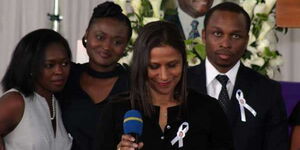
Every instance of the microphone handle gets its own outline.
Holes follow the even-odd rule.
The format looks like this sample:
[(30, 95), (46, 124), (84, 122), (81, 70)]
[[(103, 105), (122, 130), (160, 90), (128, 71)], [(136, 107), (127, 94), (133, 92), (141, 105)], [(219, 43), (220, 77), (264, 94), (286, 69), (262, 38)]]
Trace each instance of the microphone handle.
[[(140, 142), (139, 139), (139, 135), (134, 133), (130, 133), (129, 135), (130, 135), (135, 138), (135, 139), (134, 143), (138, 144)], [(135, 148), (135, 150), (138, 150), (138, 148)]]

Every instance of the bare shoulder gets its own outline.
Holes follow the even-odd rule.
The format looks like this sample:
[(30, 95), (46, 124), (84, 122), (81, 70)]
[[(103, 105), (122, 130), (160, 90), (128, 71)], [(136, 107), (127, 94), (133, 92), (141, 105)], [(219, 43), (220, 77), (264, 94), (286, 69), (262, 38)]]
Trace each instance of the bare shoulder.
[(16, 92), (11, 92), (4, 94), (0, 99), (0, 130), (1, 134), (4, 134), (8, 132), (13, 128), (17, 126), (17, 124), (21, 121), (24, 111), (25, 103), (23, 97), (20, 93)]
[(11, 92), (4, 94), (0, 99), (0, 108), (5, 109), (16, 109), (18, 110), (24, 108), (24, 99), (22, 95), (18, 92)]

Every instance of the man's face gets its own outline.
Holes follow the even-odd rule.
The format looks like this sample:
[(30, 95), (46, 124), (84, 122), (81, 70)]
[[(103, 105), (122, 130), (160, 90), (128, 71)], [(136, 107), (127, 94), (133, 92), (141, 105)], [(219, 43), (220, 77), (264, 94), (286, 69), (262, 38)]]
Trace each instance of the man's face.
[(240, 59), (244, 53), (246, 49), (248, 41), (248, 33), (246, 29), (246, 20), (243, 15), (244, 14), (240, 14), (233, 12), (216, 10), (211, 16), (207, 24), (206, 28), (202, 32), (202, 39), (206, 46), (206, 51), (208, 59), (217, 70), (224, 73), (230, 70)]
[(202, 16), (204, 16), (206, 12), (210, 9), (214, 1), (215, 0), (178, 0), (179, 5), (181, 9), (191, 16), (195, 18)]

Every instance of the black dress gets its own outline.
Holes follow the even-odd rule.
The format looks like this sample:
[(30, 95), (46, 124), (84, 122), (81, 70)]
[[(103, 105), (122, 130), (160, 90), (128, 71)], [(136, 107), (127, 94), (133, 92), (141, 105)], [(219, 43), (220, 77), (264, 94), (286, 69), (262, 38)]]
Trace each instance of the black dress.
[[(229, 150), (233, 149), (233, 141), (230, 129), (224, 113), (222, 109), (216, 101), (210, 97), (190, 91), (188, 97), (188, 101), (186, 106), (181, 105), (168, 108), (168, 117), (167, 124), (163, 133), (159, 125), (159, 107), (155, 106), (155, 112), (152, 117), (149, 117), (142, 115), (143, 123), (143, 131), (140, 140), (144, 142), (143, 150), (199, 150)], [(123, 117), (126, 112), (131, 109), (130, 100), (123, 100), (119, 101), (113, 100), (104, 109), (101, 119), (102, 120), (97, 135), (96, 150), (116, 150), (116, 147), (120, 140), (123, 133)], [(188, 125), (188, 129), (183, 139), (183, 143), (182, 147), (179, 147), (179, 142), (175, 140), (175, 143), (171, 144), (171, 142), (177, 135), (179, 129), (184, 123)]]
[[(81, 88), (80, 83), (80, 77), (85, 70), (84, 68), (88, 64), (72, 64), (70, 76), (68, 81), (63, 92), (59, 93), (61, 109), (62, 109), (62, 116), (64, 124), (67, 130), (73, 138), (73, 145), (72, 150), (90, 150), (95, 140), (96, 125), (99, 121), (100, 116), (103, 110), (103, 106), (108, 102), (108, 97), (127, 90), (129, 89), (129, 72), (127, 68), (122, 66), (122, 70), (119, 71), (118, 78), (107, 98), (101, 102), (97, 104), (95, 104), (86, 92)], [(101, 89), (98, 90), (101, 92)]]

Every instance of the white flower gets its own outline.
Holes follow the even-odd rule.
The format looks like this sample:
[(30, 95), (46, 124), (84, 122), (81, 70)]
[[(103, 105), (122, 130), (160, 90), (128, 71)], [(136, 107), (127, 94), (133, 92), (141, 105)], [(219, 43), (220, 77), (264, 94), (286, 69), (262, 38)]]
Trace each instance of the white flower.
[(139, 15), (140, 15), (140, 12), (142, 8), (142, 4), (141, 0), (131, 0), (131, 5), (134, 12), (135, 13)]
[(258, 45), (257, 48), (258, 51), (263, 52), (267, 46), (268, 48), (270, 44), (269, 40), (265, 39), (262, 40), (257, 42)]
[(115, 3), (119, 5), (122, 9), (122, 13), (126, 15), (127, 13), (127, 1), (125, 0), (115, 0)]
[(264, 59), (260, 57), (256, 54), (254, 52), (254, 54), (250, 56), (250, 60), (249, 60), (251, 64), (256, 65), (260, 67), (262, 67), (264, 65), (265, 61)]
[(162, 14), (160, 12), (161, 8), (160, 10), (162, 0), (149, 0), (150, 4), (151, 2), (153, 13), (153, 17), (160, 18), (160, 14)]
[(132, 41), (135, 41), (136, 40), (138, 35), (136, 31), (134, 30), (132, 30), (132, 36), (131, 37)]
[(248, 45), (247, 50), (250, 51), (251, 53), (255, 53), (259, 52), (255, 47), (249, 46)]
[(267, 13), (267, 9), (265, 4), (264, 3), (260, 3), (256, 5), (254, 9), (254, 14), (259, 14), (257, 13), (262, 14), (266, 14)]
[(277, 56), (273, 59), (270, 59), (269, 63), (271, 67), (277, 68), (283, 64), (283, 61), (282, 56)]
[(132, 59), (133, 53), (132, 51), (128, 51), (127, 54), (127, 56), (126, 57), (122, 57), (118, 62), (118, 63), (123, 64), (124, 63), (129, 65), (130, 64)]
[(274, 76), (274, 69), (270, 67), (267, 67), (266, 69), (266, 73), (269, 78), (273, 78)]
[(143, 24), (145, 25), (151, 22), (157, 21), (161, 19), (160, 18), (154, 17), (144, 17), (143, 20)]
[(277, 39), (275, 33), (275, 32), (276, 31), (273, 30), (269, 31), (270, 32), (266, 35), (266, 39), (269, 41), (269, 46), (270, 50), (276, 50), (277, 43)]
[(266, 6), (266, 12), (269, 13), (270, 13), (270, 12), (274, 6), (276, 2), (276, 0), (265, 0)]
[(249, 14), (250, 18), (252, 18), (253, 14), (253, 8), (254, 8), (256, 4), (256, 0), (243, 0), (241, 1), (240, 2), (241, 6), (243, 7), (245, 11)]
[(266, 21), (262, 23), (262, 27), (260, 31), (261, 31), (259, 35), (257, 40), (260, 41), (266, 38), (266, 34), (267, 35), (269, 31), (271, 31), (274, 26), (273, 25), (271, 22)]
[(246, 60), (242, 59), (242, 63), (247, 67), (251, 68), (252, 66), (251, 65), (251, 61), (248, 59), (244, 59)]
[(251, 31), (252, 31), (252, 27), (254, 26), (252, 26), (249, 33), (248, 34), (249, 38), (248, 42), (248, 46), (255, 42), (256, 41), (256, 37), (254, 35)]

